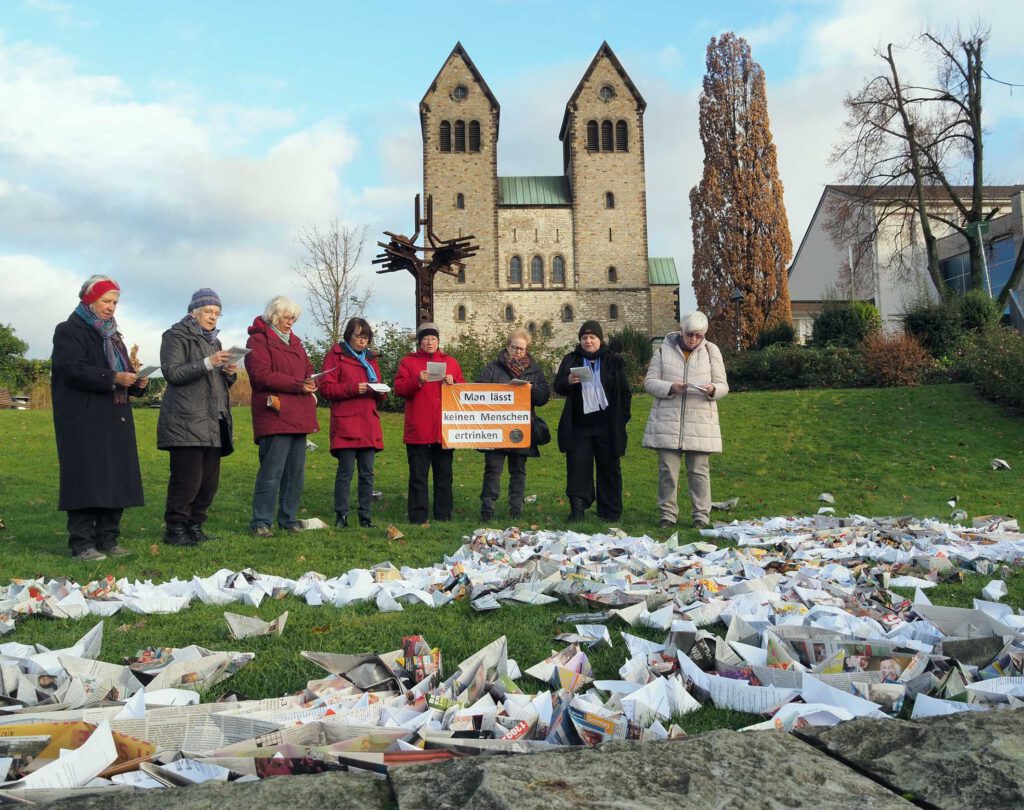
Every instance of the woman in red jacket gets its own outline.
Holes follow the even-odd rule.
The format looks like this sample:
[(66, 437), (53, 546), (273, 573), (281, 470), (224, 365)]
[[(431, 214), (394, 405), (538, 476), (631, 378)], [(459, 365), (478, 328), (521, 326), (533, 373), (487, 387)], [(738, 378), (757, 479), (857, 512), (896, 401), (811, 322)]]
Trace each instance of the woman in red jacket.
[[(400, 363), (394, 384), (395, 393), (406, 400), (404, 432), (409, 468), (408, 501), (408, 515), (410, 523), (425, 524), (428, 516), (428, 473), (433, 468), (434, 483), (433, 502), (433, 516), (435, 521), (451, 521), (453, 505), (452, 470), (453, 452), (441, 446), (441, 384), (464, 383), (460, 366), (455, 359), (441, 352), (439, 348), (439, 331), (434, 323), (422, 323), (417, 330), (417, 350), (405, 356)], [(442, 379), (431, 381), (427, 363), (444, 363), (445, 373)]]
[(358, 504), (359, 526), (372, 529), (371, 515), (375, 453), (383, 449), (383, 436), (377, 405), (386, 396), (386, 392), (376, 393), (370, 386), (381, 382), (381, 372), (375, 356), (369, 348), (373, 335), (369, 322), (361, 318), (351, 318), (346, 326), (342, 340), (329, 351), (325, 357), (320, 389), (322, 396), (331, 401), (330, 436), (332, 454), (339, 460), (335, 481), (334, 505), (337, 527), (347, 527), (351, 484), (354, 469), (358, 464)]
[(253, 500), (253, 515), (249, 530), (255, 537), (270, 538), (276, 503), (278, 524), (284, 531), (295, 532), (300, 530), (297, 515), (303, 487), (307, 434), (319, 431), (316, 413), (316, 383), (312, 379), (313, 369), (301, 341), (291, 330), (301, 311), (300, 307), (284, 296), (277, 296), (268, 303), (263, 316), (258, 316), (250, 327), (245, 364), (252, 389), (251, 405), (254, 440), (259, 448), (260, 469), (257, 475)]

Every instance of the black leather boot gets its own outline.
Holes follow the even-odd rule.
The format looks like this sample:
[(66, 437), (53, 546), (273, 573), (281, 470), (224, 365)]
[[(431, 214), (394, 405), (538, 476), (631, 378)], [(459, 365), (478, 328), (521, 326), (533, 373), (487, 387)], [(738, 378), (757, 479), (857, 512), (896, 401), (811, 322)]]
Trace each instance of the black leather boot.
[(206, 534), (202, 528), (202, 524), (195, 523), (187, 525), (187, 534), (198, 543), (210, 542), (217, 539), (216, 537)]
[(189, 532), (187, 524), (166, 524), (163, 538), (163, 542), (167, 545), (188, 547), (197, 545), (198, 541), (193, 538)]

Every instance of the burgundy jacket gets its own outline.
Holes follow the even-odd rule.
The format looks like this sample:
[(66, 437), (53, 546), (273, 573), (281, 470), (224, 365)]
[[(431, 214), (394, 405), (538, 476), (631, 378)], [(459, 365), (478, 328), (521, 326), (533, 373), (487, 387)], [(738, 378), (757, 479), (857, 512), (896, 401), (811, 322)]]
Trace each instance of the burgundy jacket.
[(465, 383), (460, 366), (456, 360), (440, 351), (430, 354), (417, 350), (402, 358), (393, 386), (396, 395), (407, 400), (405, 407), (404, 442), (413, 445), (436, 444), (441, 442), (441, 381), (421, 383), (419, 379), (420, 372), (425, 370), (428, 362), (444, 362), (447, 367), (447, 373), (452, 375), (455, 383)]
[[(300, 339), (292, 332), (286, 345), (266, 322), (258, 315), (248, 330), (250, 336), (246, 344), (251, 350), (244, 361), (252, 389), (251, 405), (254, 442), (265, 436), (284, 434), (306, 434), (319, 432), (315, 395), (304, 393), (303, 384), (314, 372)], [(266, 404), (269, 396), (277, 396), (280, 402), (280, 412), (274, 410)]]
[[(383, 434), (377, 406), (386, 396), (369, 390), (364, 394), (358, 394), (358, 384), (368, 382), (368, 374), (362, 364), (338, 343), (325, 355), (323, 371), (332, 371), (320, 379), (320, 394), (331, 402), (330, 433), (331, 449), (383, 449)], [(381, 373), (376, 358), (368, 350), (366, 359), (377, 375), (377, 381), (381, 382)]]

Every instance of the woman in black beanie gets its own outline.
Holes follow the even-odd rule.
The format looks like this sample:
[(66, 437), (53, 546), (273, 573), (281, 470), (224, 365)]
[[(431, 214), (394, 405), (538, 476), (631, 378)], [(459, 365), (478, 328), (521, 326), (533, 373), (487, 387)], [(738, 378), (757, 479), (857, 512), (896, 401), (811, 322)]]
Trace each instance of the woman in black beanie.
[(567, 476), (566, 493), (572, 509), (568, 519), (574, 523), (583, 520), (585, 511), (595, 500), (594, 466), (597, 472), (596, 498), (598, 516), (604, 520), (617, 521), (622, 515), (622, 481), (620, 459), (625, 453), (627, 441), (626, 426), (630, 419), (631, 395), (624, 362), (620, 356), (610, 351), (604, 341), (603, 331), (598, 321), (585, 321), (579, 331), (579, 345), (562, 360), (553, 384), (554, 391), (566, 398), (558, 428), (558, 448), (566, 454)]

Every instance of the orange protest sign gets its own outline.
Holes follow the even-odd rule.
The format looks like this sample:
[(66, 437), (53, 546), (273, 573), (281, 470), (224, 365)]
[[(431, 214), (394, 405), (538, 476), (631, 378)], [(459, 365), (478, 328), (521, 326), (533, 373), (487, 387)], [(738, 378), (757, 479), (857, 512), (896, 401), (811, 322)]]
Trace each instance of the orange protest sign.
[(442, 445), (448, 449), (499, 449), (528, 448), (531, 443), (531, 384), (476, 384), (442, 385)]

